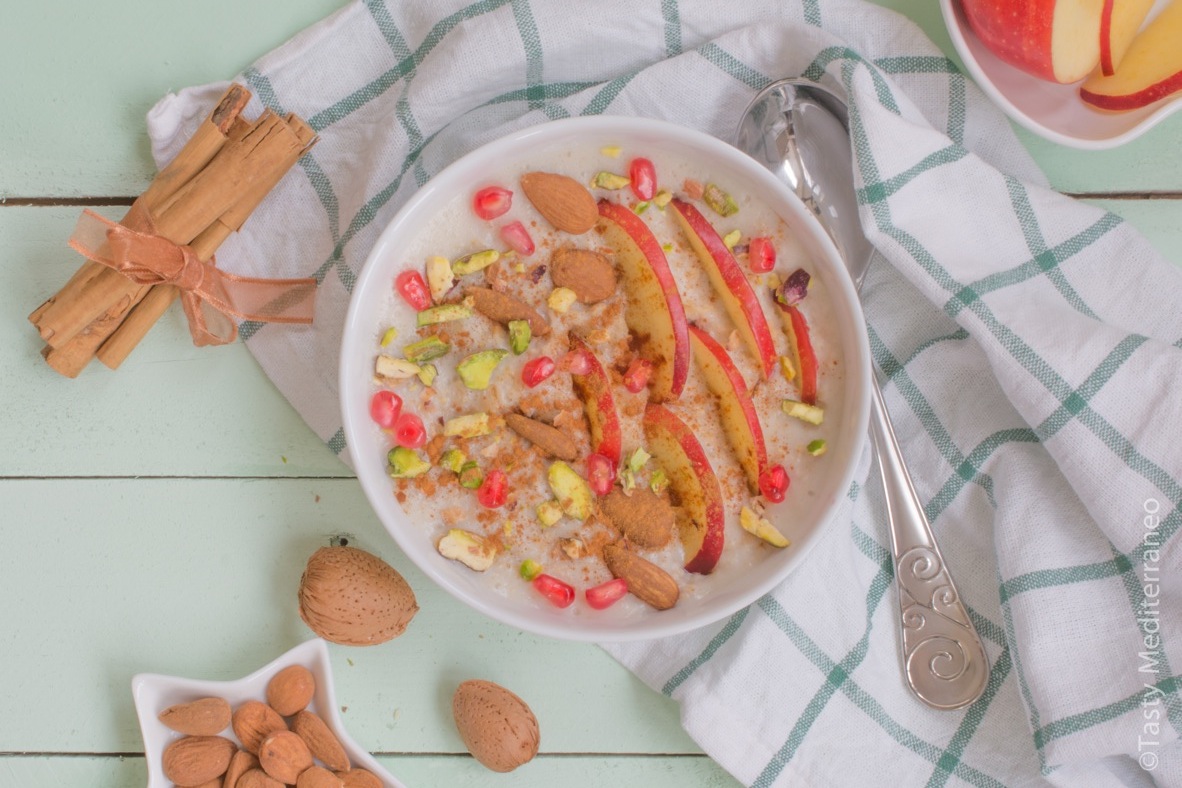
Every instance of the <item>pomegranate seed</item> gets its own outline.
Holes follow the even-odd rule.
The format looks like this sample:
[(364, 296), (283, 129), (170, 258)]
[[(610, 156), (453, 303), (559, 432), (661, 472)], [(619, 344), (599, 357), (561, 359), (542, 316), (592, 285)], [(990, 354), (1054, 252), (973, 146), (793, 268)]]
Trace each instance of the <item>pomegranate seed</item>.
[(520, 221), (515, 221), (501, 228), (500, 237), (508, 246), (522, 256), (531, 256), (535, 250), (535, 245), (528, 231)]
[(370, 407), (370, 415), (374, 422), (384, 429), (392, 428), (399, 417), (403, 403), (401, 398), (396, 394), (386, 389), (375, 393), (371, 400)]
[(591, 361), (583, 351), (571, 351), (566, 354), (560, 359), (559, 368), (574, 375), (585, 375), (589, 373), (591, 369)]
[(426, 441), (426, 432), (422, 420), (415, 414), (405, 412), (398, 416), (393, 428), (396, 442), (401, 446), (414, 449), (422, 447)]
[(700, 181), (686, 178), (683, 183), (683, 189), (687, 196), (692, 199), (701, 199), (704, 193), (704, 186)]
[(630, 364), (623, 378), (623, 382), (627, 390), (633, 393), (638, 393), (646, 387), (653, 369), (652, 363), (646, 359), (636, 358)]
[(771, 503), (778, 503), (783, 501), (790, 482), (789, 476), (782, 465), (777, 464), (768, 468), (759, 476), (758, 483), (761, 492)]
[(556, 363), (549, 357), (545, 356), (541, 356), (526, 363), (522, 369), (522, 378), (523, 382), (527, 387), (531, 388), (535, 387), (554, 373), (556, 369)]
[(655, 168), (652, 162), (645, 158), (637, 158), (632, 160), (629, 166), (629, 173), (632, 191), (639, 200), (647, 201), (652, 199), (656, 192), (656, 177)]
[(749, 242), (748, 259), (748, 265), (753, 272), (764, 273), (774, 269), (776, 262), (776, 251), (770, 239), (765, 237), (755, 237)]
[(417, 311), (421, 311), (431, 306), (431, 300), (428, 288), (421, 274), (416, 271), (404, 271), (398, 275), (395, 281), (396, 290), (409, 305)]
[(539, 574), (532, 582), (533, 587), (549, 600), (555, 607), (565, 608), (573, 604), (576, 594), (575, 589), (570, 585), (547, 574)]
[(511, 207), (513, 192), (498, 186), (490, 186), (477, 191), (473, 200), (473, 210), (478, 217), (484, 220), (492, 220), (506, 213)]
[(616, 477), (616, 469), (610, 458), (598, 453), (591, 453), (587, 459), (587, 473), (589, 486), (596, 495), (603, 496), (608, 494), (611, 490)]
[(584, 592), (588, 603), (593, 609), (601, 610), (611, 606), (625, 596), (628, 591), (627, 582), (622, 578), (617, 578), (588, 589)]
[(506, 474), (502, 471), (494, 469), (489, 471), (477, 491), (477, 497), (482, 506), (491, 509), (499, 508), (506, 502), (508, 486)]

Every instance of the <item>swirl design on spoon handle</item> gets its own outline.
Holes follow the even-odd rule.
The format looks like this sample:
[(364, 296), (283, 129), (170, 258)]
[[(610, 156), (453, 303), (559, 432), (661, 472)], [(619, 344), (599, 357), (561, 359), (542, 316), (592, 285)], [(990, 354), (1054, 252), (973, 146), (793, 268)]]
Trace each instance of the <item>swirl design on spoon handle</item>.
[(983, 692), (989, 678), (989, 666), (982, 642), (967, 614), (941, 554), (901, 456), (877, 381), (873, 385), (871, 416), (871, 433), (884, 483), (899, 597), (904, 672), (908, 683), (919, 698), (929, 705), (941, 709), (955, 709), (973, 703)]

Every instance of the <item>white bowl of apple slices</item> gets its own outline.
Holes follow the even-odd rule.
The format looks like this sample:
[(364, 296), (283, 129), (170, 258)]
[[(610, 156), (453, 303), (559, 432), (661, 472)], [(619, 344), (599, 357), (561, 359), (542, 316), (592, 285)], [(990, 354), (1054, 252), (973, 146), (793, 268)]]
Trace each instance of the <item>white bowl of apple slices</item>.
[(1177, 0), (939, 0), (952, 43), (978, 86), (1018, 124), (1049, 140), (1079, 149), (1109, 149), (1136, 139), (1182, 107), (1182, 2)]
[(870, 366), (864, 323), (854, 288), (829, 237), (796, 197), (755, 161), (712, 136), (660, 121), (622, 117), (559, 120), (523, 129), (470, 153), (431, 179), (407, 202), (379, 237), (354, 287), (341, 348), (340, 387), (345, 436), (362, 489), (385, 528), (423, 572), (462, 602), (512, 627), (564, 639), (611, 642), (667, 636), (716, 622), (767, 593), (803, 560), (848, 493), (868, 423)]

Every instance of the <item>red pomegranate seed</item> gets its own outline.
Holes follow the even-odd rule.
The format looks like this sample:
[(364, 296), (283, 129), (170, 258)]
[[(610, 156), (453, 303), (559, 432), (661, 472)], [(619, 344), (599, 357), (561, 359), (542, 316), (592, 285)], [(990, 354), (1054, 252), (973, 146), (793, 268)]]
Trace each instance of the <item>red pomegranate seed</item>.
[(585, 597), (588, 603), (593, 609), (602, 610), (614, 604), (626, 595), (628, 591), (627, 582), (622, 578), (617, 578), (585, 590)]
[(398, 416), (393, 428), (396, 442), (401, 446), (414, 449), (422, 447), (426, 441), (426, 432), (422, 420), (415, 414), (405, 412)]
[(776, 251), (770, 239), (766, 237), (755, 237), (749, 241), (748, 264), (752, 272), (763, 273), (773, 270), (776, 263)]
[(473, 199), (473, 210), (478, 217), (484, 220), (492, 220), (506, 213), (511, 207), (513, 192), (498, 186), (490, 186), (477, 191)]
[(655, 168), (652, 162), (645, 158), (637, 158), (632, 160), (629, 166), (629, 173), (632, 191), (639, 200), (651, 200), (656, 192), (656, 177)]
[(501, 238), (509, 247), (522, 256), (531, 256), (535, 250), (535, 245), (528, 231), (520, 221), (515, 221), (501, 228), (500, 233)]
[(532, 582), (533, 587), (549, 600), (555, 607), (565, 608), (573, 604), (576, 594), (575, 589), (570, 585), (547, 574), (539, 574)]
[(574, 375), (584, 375), (589, 373), (591, 369), (591, 361), (583, 351), (571, 351), (564, 355), (559, 362), (559, 368)]
[(508, 487), (507, 477), (503, 471), (495, 469), (489, 471), (477, 491), (477, 497), (482, 506), (491, 509), (499, 508), (506, 502)]
[(535, 387), (554, 373), (556, 369), (556, 363), (549, 357), (545, 356), (541, 356), (526, 363), (522, 369), (522, 380), (525, 385), (530, 388)]
[(616, 469), (610, 458), (598, 453), (591, 453), (587, 459), (587, 473), (589, 486), (596, 495), (603, 496), (608, 494), (611, 490), (616, 477)]
[(639, 358), (635, 358), (630, 364), (624, 375), (623, 380), (624, 385), (627, 390), (633, 393), (638, 393), (646, 387), (652, 372), (653, 366), (651, 362), (645, 359)]
[(370, 406), (370, 415), (374, 422), (384, 429), (393, 428), (401, 412), (403, 403), (401, 398), (393, 392), (386, 390), (382, 390), (375, 393), (371, 399)]
[(416, 271), (404, 271), (398, 275), (395, 281), (395, 288), (405, 301), (417, 311), (421, 311), (431, 306), (431, 300), (428, 288), (421, 274)]
[(783, 501), (790, 484), (790, 479), (782, 465), (777, 464), (766, 469), (759, 475), (758, 484), (761, 492), (771, 503), (778, 503)]
[(683, 183), (683, 189), (687, 196), (692, 199), (701, 199), (704, 193), (704, 186), (700, 181), (686, 178)]

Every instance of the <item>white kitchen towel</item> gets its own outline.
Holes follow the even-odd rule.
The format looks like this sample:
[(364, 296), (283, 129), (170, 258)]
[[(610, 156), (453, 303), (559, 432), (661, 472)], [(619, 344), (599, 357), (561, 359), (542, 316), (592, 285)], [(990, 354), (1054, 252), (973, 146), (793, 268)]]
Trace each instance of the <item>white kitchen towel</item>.
[[(322, 140), (219, 254), (222, 267), (242, 274), (316, 277), (321, 281), (314, 327), (243, 324), (242, 336), (267, 373), (318, 434), (345, 459), (336, 392), (337, 350), (350, 288), (380, 230), (414, 191), (461, 154), (521, 127), (571, 115), (606, 113), (656, 117), (694, 127), (728, 141), (753, 92), (777, 77), (802, 74), (849, 95), (862, 223), (881, 254), (864, 287), (871, 348), (914, 480), (977, 628), (985, 639), (993, 676), (982, 698), (960, 712), (933, 712), (908, 695), (901, 680), (898, 617), (881, 496), (867, 454), (848, 502), (804, 565), (771, 594), (721, 624), (679, 638), (605, 648), (653, 687), (680, 702), (684, 725), (701, 747), (748, 785), (1182, 785), (1182, 592), (1178, 530), (1182, 522), (1182, 316), (1182, 275), (1116, 216), (1052, 192), (1003, 119), (961, 72), (903, 17), (860, 0), (797, 0), (720, 3), (637, 0), (573, 4), (552, 0), (444, 0), (422, 3), (355, 2), (262, 59), (242, 76), (261, 104), (307, 118)], [(165, 97), (149, 116), (156, 160), (170, 159), (225, 86), (212, 84)]]

